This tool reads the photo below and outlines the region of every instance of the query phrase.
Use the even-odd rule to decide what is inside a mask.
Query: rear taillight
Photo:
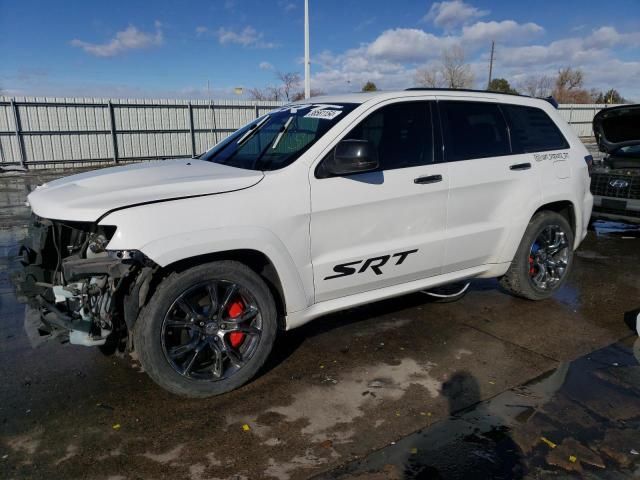
[[[592,155],[588,155],[584,157],[586,164],[587,164],[589,176],[591,176],[592,171],[593,167],[593,159]]]

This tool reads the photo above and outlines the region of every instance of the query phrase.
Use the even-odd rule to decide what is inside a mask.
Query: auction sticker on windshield
[[[333,110],[319,109],[315,109],[317,110],[313,110],[304,116],[306,118],[317,118],[322,119],[331,120],[335,118],[342,113],[341,111]]]

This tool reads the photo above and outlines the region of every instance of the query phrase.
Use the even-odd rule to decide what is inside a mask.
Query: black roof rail
[[[546,101],[552,105],[555,109],[559,109],[559,105],[555,98],[552,96],[548,96],[546,97],[537,97],[539,98]]]
[[[469,89],[444,88],[424,87],[412,87],[404,90],[407,91],[455,91],[460,92],[483,93],[489,93],[507,95],[528,98],[533,98],[540,99],[546,101],[551,104],[554,108],[558,109],[558,104],[553,96],[543,97],[534,97],[517,93],[509,93],[493,91],[489,90]]]
[[[487,90],[473,89],[444,88],[422,87],[411,87],[404,90],[407,91],[455,91],[460,92],[483,93],[490,93],[508,95],[514,96],[532,98],[527,95],[523,95],[518,93],[507,93]]]

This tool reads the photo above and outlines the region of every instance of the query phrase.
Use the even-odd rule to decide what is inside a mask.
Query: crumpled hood
[[[640,104],[634,105],[625,105],[616,107],[606,108],[600,111],[594,116],[593,123],[593,129],[595,137],[601,151],[613,154],[622,147],[640,145]]]
[[[248,188],[258,183],[264,177],[262,172],[236,168],[194,159],[139,163],[103,169],[74,175],[50,182],[36,188],[28,197],[28,201],[34,213],[43,218],[73,221],[85,221],[94,222],[111,210],[157,201],[228,192]]]

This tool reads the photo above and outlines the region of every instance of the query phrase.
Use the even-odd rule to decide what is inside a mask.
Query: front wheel
[[[573,263],[573,253],[574,233],[565,217],[553,211],[543,211],[536,214],[529,223],[512,263],[507,272],[500,280],[501,286],[514,295],[533,300],[540,300],[548,298],[561,288],[568,276]]]
[[[134,346],[144,369],[155,382],[167,390],[186,397],[208,397],[228,392],[248,382],[264,364],[272,348],[277,332],[277,313],[273,298],[265,282],[253,271],[241,263],[232,261],[220,261],[197,266],[181,272],[173,273],[163,280],[148,304],[143,310],[134,328]]]

